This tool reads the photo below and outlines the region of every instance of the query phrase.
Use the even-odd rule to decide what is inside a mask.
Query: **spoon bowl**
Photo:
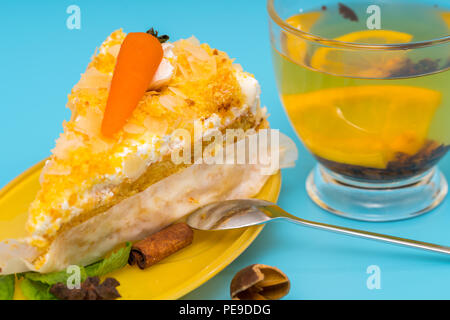
[[[206,205],[198,209],[191,213],[187,220],[188,225],[195,229],[202,230],[223,230],[239,228],[252,226],[265,223],[273,219],[264,210],[265,207],[273,205],[273,203],[267,201],[255,199],[244,199],[242,200],[232,200],[216,202]]]

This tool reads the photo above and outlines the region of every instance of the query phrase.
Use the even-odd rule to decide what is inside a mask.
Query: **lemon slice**
[[[405,55],[403,51],[387,51],[367,51],[355,50],[336,48],[322,47],[317,49],[311,59],[311,67],[324,72],[355,77],[380,78],[388,77],[393,69],[405,59]],[[385,44],[406,43],[410,42],[413,37],[412,35],[402,32],[387,30],[366,30],[353,32],[334,39],[336,40],[346,42],[366,44]]]
[[[304,57],[306,56],[307,48],[307,44],[306,40],[286,32],[283,33],[282,44],[283,49],[287,56],[292,60],[304,64]],[[312,27],[317,21],[320,17],[322,13],[320,12],[309,12],[307,13],[295,15],[285,20],[287,23],[295,28],[296,28],[305,32],[309,32]]]
[[[303,94],[282,95],[283,103],[295,127],[306,147],[314,154],[325,159],[342,163],[377,168],[383,168],[400,152],[412,155],[420,149],[425,141],[431,121],[441,100],[441,93],[431,89],[409,86],[385,85],[387,86],[360,86],[326,89]]]

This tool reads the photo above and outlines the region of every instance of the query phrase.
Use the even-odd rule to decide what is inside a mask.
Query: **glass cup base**
[[[306,189],[311,199],[320,207],[339,216],[358,220],[379,222],[400,220],[415,217],[429,211],[439,205],[446,196],[448,189],[447,181],[438,168],[434,167],[421,175],[398,182],[388,183],[368,183],[353,180],[334,173],[319,164],[310,173],[306,182]]]

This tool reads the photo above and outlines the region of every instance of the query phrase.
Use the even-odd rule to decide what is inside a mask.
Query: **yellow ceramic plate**
[[[195,289],[218,273],[234,260],[250,245],[264,227],[259,226],[240,230],[212,232],[195,232],[193,244],[159,263],[145,270],[128,266],[108,276],[115,277],[121,283],[119,291],[124,299],[175,299],[179,298]],[[25,236],[24,228],[27,215],[28,206],[34,198],[39,186],[39,176],[44,162],[40,162],[19,176],[0,191],[0,240],[11,238],[19,238]],[[270,178],[257,197],[263,199],[275,202],[277,200],[281,184],[281,176],[280,173]],[[15,299],[24,299],[17,284],[16,284]]]

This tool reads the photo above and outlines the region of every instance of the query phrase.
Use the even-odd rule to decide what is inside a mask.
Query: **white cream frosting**
[[[174,74],[175,68],[169,60],[174,58],[173,47],[172,43],[163,43],[162,46],[164,53],[163,58],[149,86],[149,90],[155,90],[162,87],[168,83]]]

